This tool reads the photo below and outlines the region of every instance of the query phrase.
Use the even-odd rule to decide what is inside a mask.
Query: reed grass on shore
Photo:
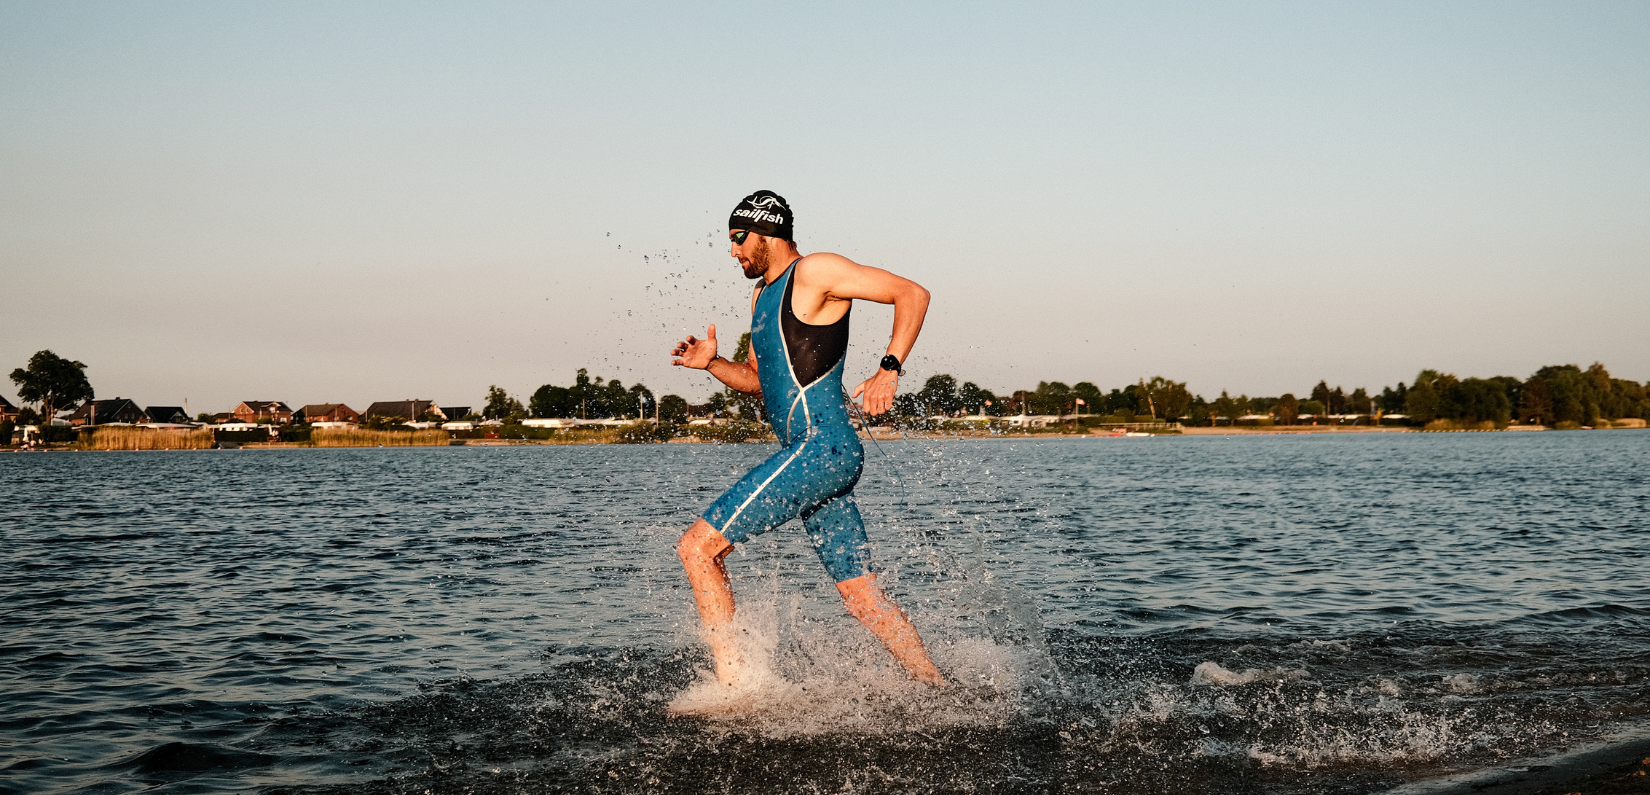
[[[211,449],[214,444],[214,432],[209,427],[190,430],[172,429],[156,429],[136,427],[100,427],[83,434],[78,446],[87,450],[156,450]]]
[[[448,445],[451,434],[443,430],[384,431],[353,428],[326,429],[315,429],[311,436],[311,444],[316,447],[438,446]]]

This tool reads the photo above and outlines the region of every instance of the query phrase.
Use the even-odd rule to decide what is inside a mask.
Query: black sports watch
[[[888,354],[883,357],[880,364],[880,369],[885,370],[892,371],[899,375],[903,376],[904,374],[900,360],[892,354]]]

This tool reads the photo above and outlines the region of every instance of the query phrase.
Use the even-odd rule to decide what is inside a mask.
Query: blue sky
[[[726,214],[745,193],[769,187],[792,201],[803,251],[830,250],[916,278],[936,296],[907,384],[941,371],[1003,391],[1054,379],[1115,387],[1161,373],[1203,395],[1300,393],[1318,381],[1379,389],[1429,367],[1465,375],[1527,375],[1542,364],[1605,362],[1616,376],[1650,381],[1644,317],[1650,269],[1650,4],[1622,3],[655,5],[651,4],[9,3],[0,12],[0,365],[9,370],[43,347],[86,362],[98,395],[217,411],[244,399],[351,403],[417,397],[473,405],[493,383],[525,396],[542,383],[569,384],[577,367],[702,400],[711,380],[667,365],[672,342],[713,322],[730,338],[746,328],[749,290],[724,246]],[[888,309],[858,308],[849,371],[869,374],[888,339]]]

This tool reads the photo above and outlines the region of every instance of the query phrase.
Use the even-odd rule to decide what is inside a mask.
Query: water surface
[[[671,701],[699,686],[707,664],[671,543],[701,509],[772,447],[708,445],[78,453],[0,455],[0,594],[0,792],[257,792],[850,791],[1374,792],[1414,778],[1484,766],[1642,725],[1650,698],[1650,583],[1644,574],[1650,432],[894,442],[871,448],[860,492],[882,578],[916,622],[955,686],[941,693],[908,683],[843,610],[798,526],[747,543],[729,558],[750,640],[770,678],[745,715],[720,719],[666,717]]]

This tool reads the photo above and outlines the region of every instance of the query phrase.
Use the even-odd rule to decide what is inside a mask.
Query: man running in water
[[[904,612],[881,592],[869,565],[868,541],[851,493],[862,471],[864,452],[846,411],[842,382],[851,303],[855,298],[894,305],[894,331],[880,370],[853,390],[865,414],[877,415],[891,409],[900,371],[920,332],[929,300],[928,291],[908,279],[825,252],[801,256],[793,241],[793,214],[784,200],[769,190],[746,196],[729,217],[731,252],[749,279],[762,279],[752,298],[751,357],[747,364],[718,357],[715,325],[709,326],[705,340],[690,336],[673,349],[674,365],[705,370],[732,389],[763,395],[767,416],[782,448],[729,489],[685,533],[677,544],[715,658],[718,680],[733,685],[743,667],[731,635],[735,604],[724,560],[735,544],[799,517],[850,613],[880,639],[911,677],[936,685],[945,683]]]

